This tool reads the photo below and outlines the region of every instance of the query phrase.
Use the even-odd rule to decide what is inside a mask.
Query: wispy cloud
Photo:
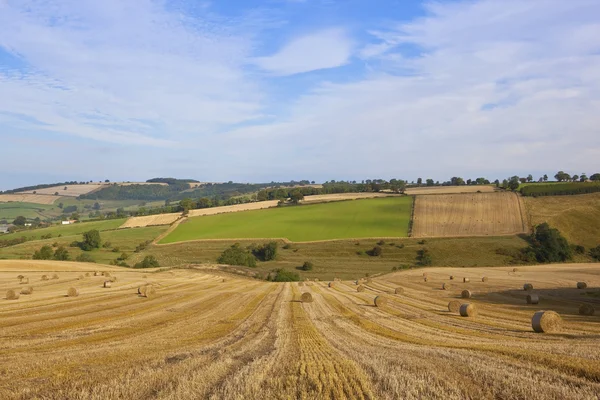
[[[290,75],[318,70],[338,67],[347,64],[351,56],[353,45],[352,41],[342,29],[327,29],[299,37],[292,40],[283,47],[280,51],[273,55],[254,59],[254,63],[266,71],[271,72],[277,75]]]

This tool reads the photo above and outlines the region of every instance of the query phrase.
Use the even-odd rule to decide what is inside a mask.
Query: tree
[[[557,181],[561,182],[565,181],[569,181],[571,179],[570,175],[564,172],[564,171],[560,171],[554,176]]]
[[[295,190],[291,193],[290,197],[292,202],[293,203],[297,205],[302,200],[304,200],[304,195],[299,191],[301,190]]]
[[[96,210],[100,210],[101,208],[101,207],[100,203],[96,202],[95,202],[93,206],[93,209]]]
[[[40,250],[34,252],[33,257],[34,260],[48,260],[52,258],[53,256],[53,252],[52,247],[48,245],[43,245]]]
[[[422,178],[418,178],[417,181],[417,183],[419,186],[422,185]]]
[[[451,180],[451,185],[456,186],[464,185],[465,183],[463,179],[464,178],[458,177],[452,177]]]
[[[80,244],[80,248],[85,251],[90,251],[96,248],[100,248],[101,244],[101,239],[100,234],[98,230],[91,230],[83,233],[83,240]]]
[[[24,226],[26,222],[26,218],[23,216],[17,216],[13,222],[14,225],[20,226]]]
[[[277,255],[278,247],[278,243],[274,241],[268,243],[261,246],[255,246],[257,245],[250,246],[249,250],[251,251],[254,256],[262,261],[271,261],[275,259]]]
[[[532,235],[532,243],[531,247],[535,254],[536,259],[541,263],[564,262],[570,260],[572,257],[572,251],[568,242],[560,233],[557,229],[550,227],[547,223],[543,223],[536,226]]]
[[[600,173],[595,173],[591,175],[589,179],[593,181],[600,181]]]
[[[426,186],[434,186],[434,180],[432,179],[427,179],[426,182]]]
[[[105,179],[105,183],[109,183],[111,181],[109,179]]]
[[[531,182],[533,181],[533,177],[530,173],[527,177],[527,182]]]
[[[92,256],[86,253],[81,253],[76,257],[76,261],[81,262],[86,262],[93,263],[97,262],[92,258]]]
[[[192,199],[188,198],[183,198],[179,203],[180,207],[184,210],[182,211],[188,211],[194,208],[194,202]]]
[[[300,280],[300,276],[295,272],[290,271],[283,269],[277,269],[273,273],[269,274],[269,280],[273,281],[274,282],[295,282]]]
[[[513,191],[518,189],[521,183],[519,178],[518,176],[514,176],[512,177],[511,177],[507,184],[507,186],[510,190],[514,190]]]
[[[524,184],[525,183],[527,182],[527,178],[519,178],[519,182]]]
[[[597,246],[597,247],[590,249],[589,253],[590,257],[594,259],[596,261],[600,261],[600,245]]]
[[[432,264],[432,258],[427,249],[421,249],[417,251],[417,264],[421,266],[428,266]]]
[[[544,182],[547,182],[548,181],[548,177],[547,174],[544,174],[543,178]]]
[[[58,205],[58,208],[63,209],[64,205],[61,201]]]
[[[584,173],[583,172],[580,176],[580,182],[584,182],[587,181],[588,178],[586,174]]]
[[[197,208],[201,209],[206,208],[210,208],[212,205],[211,199],[206,197],[201,197],[203,198],[198,199],[197,206]]]
[[[495,186],[498,187],[500,186],[500,182],[497,178],[494,182]]]
[[[55,250],[53,258],[56,260],[65,261],[69,260],[70,256],[68,250],[62,246],[60,246]]]
[[[572,176],[572,181],[575,182],[579,180],[579,176],[575,174],[575,175]]]

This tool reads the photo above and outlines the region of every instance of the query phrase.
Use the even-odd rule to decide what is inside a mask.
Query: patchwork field
[[[164,225],[169,225],[171,224],[181,217],[181,213],[171,213],[167,214],[161,214],[145,216],[135,217],[130,218],[126,220],[119,228],[130,228],[151,226]]]
[[[115,219],[109,220],[79,223],[68,225],[57,225],[46,228],[35,229],[16,232],[15,233],[2,235],[2,239],[10,239],[19,238],[24,236],[28,238],[39,239],[43,236],[50,235],[53,237],[58,237],[58,235],[65,236],[69,236],[79,234],[94,229],[101,231],[107,230],[118,229],[125,221],[125,219]]]
[[[190,210],[188,215],[191,217],[195,217],[237,212],[244,211],[258,210],[277,207],[278,200],[272,200],[270,201],[266,201],[243,204],[234,205]]]
[[[20,194],[0,194],[0,203],[17,202],[30,203],[46,205],[50,205],[60,198],[59,196],[50,195],[34,194]]]
[[[416,196],[412,235],[416,237],[445,237],[460,236],[501,235],[522,233],[527,231],[527,223],[525,222],[520,198],[514,193],[503,192],[501,193],[486,193],[420,196]]]
[[[52,205],[47,205],[36,203],[30,203],[14,202],[4,203],[0,202],[0,219],[6,219],[12,222],[12,220],[18,216],[24,216],[32,219],[38,217],[43,218],[48,210],[52,208]]]
[[[95,399],[304,398],[461,399],[521,399],[596,398],[600,390],[600,316],[577,315],[581,302],[599,308],[600,269],[598,265],[568,265],[524,267],[514,274],[511,268],[429,268],[427,282],[423,281],[422,270],[405,271],[362,282],[364,290],[359,292],[353,281],[302,283],[269,283],[222,276],[212,270],[134,270],[90,264],[20,261],[0,261],[0,369],[2,376],[0,399]],[[533,314],[540,309],[558,311],[564,323],[556,333],[533,333],[531,322]],[[473,304],[480,313],[469,318],[447,310],[450,300]],[[540,300],[538,305],[527,305],[523,283],[531,283]],[[33,294],[21,294],[17,301],[3,298],[9,289],[18,291],[31,285]],[[137,294],[139,286],[152,284],[156,294],[146,297]],[[93,276],[97,269],[117,278],[108,289],[103,287],[109,277]],[[465,289],[472,290],[473,298],[461,301],[459,294]],[[375,296],[386,296],[387,304],[374,307]],[[70,286],[78,289],[79,297],[65,297]],[[302,293],[310,293],[314,302],[299,302]],[[586,281],[589,289],[575,290],[576,281]],[[17,275],[27,276],[30,284],[20,285]],[[442,283],[454,285],[448,290],[441,290]],[[403,294],[393,293],[400,286]]]
[[[39,195],[55,195],[56,192],[58,192],[60,196],[72,197],[76,197],[80,195],[89,193],[105,186],[101,184],[83,184],[81,185],[68,185],[49,187],[50,188],[36,189],[35,192]],[[23,193],[32,194],[35,190],[27,191],[20,192],[17,194]]]
[[[600,245],[600,193],[566,196],[528,197],[523,198],[527,215],[531,224],[536,225],[543,222],[547,222],[552,226],[558,229],[570,242],[588,247],[594,247]]]
[[[474,185],[472,186],[463,185],[459,186],[444,186],[422,187],[407,188],[404,192],[408,195],[418,195],[441,194],[466,193],[475,193],[479,192],[486,193],[493,192],[497,190],[495,186],[491,185]]]
[[[178,225],[176,229],[159,242],[162,243],[172,243],[181,241],[203,239],[248,238],[286,238],[292,241],[307,241],[370,237],[405,237],[407,234],[412,204],[412,197],[400,197],[357,200],[280,208],[223,214],[191,218]]]

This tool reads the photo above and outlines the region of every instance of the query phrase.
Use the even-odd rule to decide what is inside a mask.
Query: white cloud
[[[0,68],[0,111],[34,118],[43,123],[42,131],[66,133],[82,137],[119,143],[155,145],[174,145],[219,129],[223,126],[250,120],[261,115],[261,98],[255,84],[247,78],[242,66],[251,46],[249,40],[233,28],[214,23],[208,16],[192,20],[179,13],[163,8],[160,2],[131,0],[83,1],[79,0],[55,1],[14,0],[4,4],[0,10],[0,45],[27,65],[25,74]]]
[[[290,75],[318,70],[338,67],[348,63],[352,53],[353,45],[352,41],[342,29],[328,29],[293,39],[283,47],[280,51],[273,55],[265,57],[259,57],[254,59],[254,63],[263,69],[277,75]]]

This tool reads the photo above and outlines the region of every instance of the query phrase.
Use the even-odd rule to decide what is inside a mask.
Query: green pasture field
[[[11,234],[7,234],[0,236],[1,240],[19,238],[24,236],[32,240],[40,239],[42,235],[50,234],[54,237],[58,237],[58,235],[67,236],[76,235],[94,229],[101,231],[111,230],[116,229],[124,223],[126,219],[115,219],[111,220],[87,222],[82,222],[70,225],[57,225],[46,228],[35,229],[20,231]]]
[[[132,265],[141,259],[134,251],[139,244],[149,240],[152,240],[166,230],[169,226],[157,226],[140,228],[100,231],[102,243],[110,242],[110,247],[97,249],[92,251],[84,252],[78,248],[68,246],[73,242],[82,240],[82,234],[72,234],[68,236],[54,237],[50,239],[31,241],[10,247],[0,248],[0,259],[30,259],[35,251],[40,249],[43,245],[55,245],[54,249],[59,246],[64,246],[69,252],[72,261],[81,253],[85,253],[91,256],[96,262],[107,264],[118,257],[124,252],[133,258],[126,260],[128,264]],[[94,223],[83,223],[79,226],[91,225]],[[98,225],[97,229],[102,227]]]
[[[48,205],[20,202],[8,202],[4,203],[0,203],[0,220],[5,219],[9,222],[12,222],[16,217],[21,216],[32,219],[38,217],[42,219],[42,220],[46,218],[46,213],[54,207],[53,205]]]
[[[187,222],[181,224],[171,233],[160,242],[162,243],[172,243],[190,240],[205,239],[258,238],[284,238],[296,242],[356,238],[381,237],[406,237],[408,233],[413,197],[401,197],[353,200],[310,205],[294,206],[271,209],[230,213],[190,218]]]

